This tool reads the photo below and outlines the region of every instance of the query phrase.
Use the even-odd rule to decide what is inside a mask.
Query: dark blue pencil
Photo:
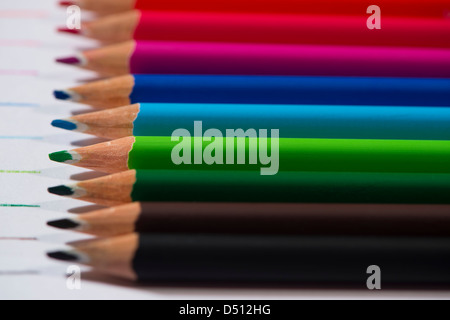
[[[156,102],[165,103],[229,103],[252,104],[292,104],[327,105],[360,105],[383,106],[450,106],[450,79],[400,78],[324,77],[268,76],[231,76],[187,75],[130,75],[92,83],[67,90],[55,91],[56,99],[69,100],[90,105],[101,108],[109,108],[127,105],[134,103]]]

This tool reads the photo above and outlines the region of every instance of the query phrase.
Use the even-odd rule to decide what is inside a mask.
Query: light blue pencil
[[[60,128],[88,133],[109,138],[118,138],[126,136],[169,136],[177,129],[188,129],[193,136],[194,121],[201,122],[203,131],[210,129],[218,129],[224,133],[228,129],[269,129],[279,129],[280,137],[291,138],[379,139],[420,140],[450,140],[450,108],[434,107],[396,107],[344,106],[288,105],[213,104],[186,104],[142,103],[125,107],[77,116],[64,120],[54,120],[53,125]]]

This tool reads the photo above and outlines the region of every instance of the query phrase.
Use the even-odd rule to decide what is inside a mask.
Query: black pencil
[[[143,235],[133,234],[120,237],[74,243],[72,251],[62,251],[49,253],[49,257],[73,263],[80,263],[92,266],[95,270],[135,281],[168,282],[280,283],[321,284],[342,283],[359,285],[365,288],[368,278],[367,269],[371,266],[378,266],[381,270],[382,285],[436,285],[450,284],[450,238],[412,238],[370,237],[311,237],[211,235],[169,235],[165,234]]]

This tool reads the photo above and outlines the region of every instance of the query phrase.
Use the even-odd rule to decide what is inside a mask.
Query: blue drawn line
[[[18,204],[0,204],[0,207],[18,208],[40,208],[40,205],[34,205]]]
[[[24,103],[6,102],[0,102],[0,107],[31,107],[35,108],[41,106],[38,104],[28,103]]]
[[[0,136],[0,139],[3,140],[43,140],[44,138],[45,137],[29,136]]]

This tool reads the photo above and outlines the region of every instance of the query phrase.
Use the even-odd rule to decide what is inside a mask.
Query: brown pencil
[[[257,234],[335,235],[354,235],[369,236],[373,235],[412,236],[450,236],[450,206],[440,205],[400,205],[344,204],[305,204],[283,203],[278,204],[244,203],[184,203],[156,202],[154,203],[134,203],[97,211],[70,218],[48,222],[50,226],[62,229],[67,229],[103,237],[117,236],[135,232],[140,233],[152,233]]]

